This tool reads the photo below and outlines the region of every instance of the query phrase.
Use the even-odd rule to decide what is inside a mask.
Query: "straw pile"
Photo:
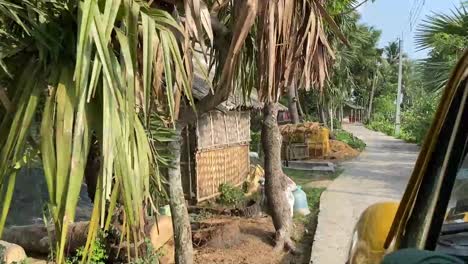
[[[326,127],[321,127],[319,123],[307,122],[308,123],[294,124],[287,124],[280,127],[280,131],[282,135],[283,139],[283,148],[286,149],[286,146],[291,146],[294,144],[303,144],[307,145],[308,150],[309,154],[309,158],[322,158],[328,155],[330,151],[329,131]],[[289,150],[294,152],[294,149]]]
[[[346,160],[358,156],[360,152],[359,151],[354,149],[347,144],[341,141],[335,140],[330,140],[330,144],[331,150],[327,157],[328,159],[335,160]]]

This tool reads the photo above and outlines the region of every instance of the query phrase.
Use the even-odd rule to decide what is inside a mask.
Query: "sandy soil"
[[[209,242],[200,248],[196,248],[195,263],[202,264],[216,263],[231,264],[251,264],[308,263],[310,252],[310,244],[312,241],[313,228],[304,226],[302,222],[295,221],[295,231],[293,236],[297,243],[298,248],[302,251],[300,255],[293,255],[286,252],[273,252],[274,242],[274,228],[270,216],[256,219],[232,218],[234,225],[239,227],[228,228],[221,241],[217,241],[214,243]]]

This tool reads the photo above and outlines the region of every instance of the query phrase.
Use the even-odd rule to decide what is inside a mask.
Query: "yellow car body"
[[[397,211],[399,203],[395,202],[384,202],[375,204],[367,208],[361,215],[355,227],[349,256],[353,256],[348,261],[349,264],[364,264],[379,263],[385,253],[384,244]]]

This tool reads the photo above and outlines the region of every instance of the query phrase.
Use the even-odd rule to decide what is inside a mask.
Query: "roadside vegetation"
[[[408,142],[421,144],[430,126],[441,96],[441,92],[449,77],[452,69],[468,45],[468,11],[465,3],[453,9],[451,13],[435,13],[425,18],[422,24],[418,26],[416,41],[418,48],[430,50],[427,58],[421,61],[412,61],[403,54],[403,99],[401,103],[401,131],[398,137]],[[398,70],[398,59],[399,54],[397,42],[391,42],[384,50],[385,59],[380,66],[380,71],[385,78],[379,79],[374,100],[374,108],[370,119],[367,123],[367,127],[373,130],[380,131],[388,135],[394,135],[395,127],[395,104]]]
[[[334,133],[335,139],[343,142],[347,144],[353,148],[359,150],[359,151],[363,151],[365,149],[366,145],[363,141],[355,136],[351,133],[347,131],[339,129],[340,130],[335,130]]]
[[[339,167],[332,173],[316,172],[312,171],[291,169],[284,169],[285,174],[289,176],[296,184],[300,185],[307,196],[307,202],[311,213],[307,216],[299,215],[295,215],[294,218],[295,231],[293,237],[302,252],[301,256],[296,256],[293,261],[288,263],[309,263],[312,246],[316,229],[320,205],[320,199],[322,194],[327,188],[323,186],[314,187],[314,182],[321,181],[331,181],[336,178],[343,172]]]

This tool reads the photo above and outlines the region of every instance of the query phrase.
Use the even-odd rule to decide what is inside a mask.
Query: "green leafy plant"
[[[219,198],[218,197],[218,202],[225,205],[235,205],[243,201],[245,196],[245,195],[241,188],[239,188],[227,183],[224,183],[219,186],[219,191],[221,194]]]
[[[400,133],[400,138],[406,141],[411,142],[418,143],[422,143],[426,134],[430,127],[436,110],[437,104],[438,99],[430,96],[424,96],[417,99],[414,103],[410,108],[403,112],[402,117],[402,133]]]
[[[262,133],[258,132],[251,131],[251,138],[250,147],[250,151],[253,151],[258,152],[260,148],[259,149],[261,138],[261,134]]]
[[[395,130],[394,124],[384,119],[380,119],[378,120],[374,120],[370,122],[366,125],[367,128],[375,131],[379,131],[391,136],[395,135],[394,134],[394,128]]]
[[[102,240],[103,240],[102,236],[101,236],[97,238],[96,239],[92,245],[91,248],[89,255],[88,254],[89,259],[86,263],[95,264],[105,264],[108,258],[107,250]],[[68,264],[76,264],[81,263],[81,261],[84,255],[84,247],[81,247],[76,250],[76,252],[75,256],[68,258],[65,263]]]
[[[344,130],[336,130],[334,133],[336,140],[342,141],[343,142],[347,144],[353,148],[358,150],[361,151],[366,147],[366,144],[360,139],[356,137],[352,134]]]
[[[146,254],[142,257],[137,259],[133,262],[130,264],[158,264],[159,262],[159,258],[165,255],[165,253],[162,249],[156,250],[154,250],[154,248],[150,240],[149,239],[145,239],[146,250]]]

